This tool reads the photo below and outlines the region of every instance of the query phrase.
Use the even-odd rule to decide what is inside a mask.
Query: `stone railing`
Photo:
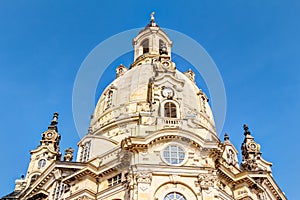
[[[159,121],[158,125],[159,124],[163,126],[163,128],[177,128],[182,126],[182,121],[181,119],[173,118],[161,118],[157,121]]]

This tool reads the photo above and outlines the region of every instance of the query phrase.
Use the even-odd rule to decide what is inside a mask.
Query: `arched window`
[[[170,192],[172,193],[167,194],[164,199],[165,200],[186,200],[184,196],[179,193],[175,192]]]
[[[36,174],[32,176],[30,182],[30,184],[34,183],[39,177],[39,176],[40,175]]]
[[[143,54],[150,52],[149,51],[149,40],[148,39],[144,40],[141,44],[141,45],[143,48]]]
[[[111,90],[107,90],[109,91],[106,91],[105,95],[104,110],[106,110],[112,107],[112,105],[113,91]]]
[[[177,118],[177,114],[176,111],[177,113],[176,109],[176,105],[175,104],[171,102],[168,102],[164,104],[164,117],[173,118]]]
[[[163,40],[159,40],[159,51],[160,55],[163,54],[167,54],[167,48],[166,44]]]
[[[43,168],[46,164],[46,160],[44,159],[40,159],[38,162],[38,168]]]

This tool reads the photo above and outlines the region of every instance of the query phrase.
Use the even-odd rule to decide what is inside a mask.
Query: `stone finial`
[[[154,16],[155,12],[152,12],[150,15],[150,23],[146,26],[149,27],[158,27],[158,26],[155,22],[155,17]]]
[[[58,117],[59,115],[56,111],[53,115],[52,122],[51,120],[51,125],[57,125],[58,123]]]
[[[73,148],[69,148],[65,150],[64,161],[70,162],[71,160],[72,162],[73,156],[74,149]]]
[[[224,135],[224,141],[229,141],[229,136],[226,132]]]
[[[247,135],[251,135],[251,131],[250,133],[249,128],[247,124],[245,124],[243,125],[244,133],[245,137]]]
[[[183,73],[192,81],[195,82],[195,73],[190,69],[187,71]]]
[[[150,15],[150,21],[153,22],[154,22],[155,18],[154,16],[155,12],[152,12]]]
[[[49,126],[48,127],[49,131],[51,128],[51,130],[55,130],[57,132],[58,117],[59,115],[56,111],[53,115],[52,120]]]
[[[125,74],[128,70],[128,68],[127,68],[122,64],[120,64],[116,69],[116,78],[117,78]]]

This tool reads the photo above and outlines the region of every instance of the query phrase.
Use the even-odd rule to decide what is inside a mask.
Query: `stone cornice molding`
[[[151,82],[155,85],[162,85],[166,82],[168,82],[168,79],[173,80],[171,81],[176,83],[181,87],[176,87],[176,86],[175,84],[174,89],[178,91],[182,91],[182,87],[184,86],[185,82],[183,79],[176,78],[176,77],[170,74],[163,73],[163,74],[160,75],[160,76],[153,78]],[[177,69],[176,72],[176,73],[180,73]]]
[[[187,132],[188,131],[176,130],[177,131],[171,130],[161,130],[163,131],[152,132],[154,133],[150,134],[144,138],[140,137],[128,137],[122,140],[121,144],[121,148],[127,150],[135,151],[147,149],[149,146],[157,142],[160,142],[166,140],[175,140],[192,144],[193,145],[198,148],[209,149],[218,149],[218,142],[208,141],[205,140],[199,136],[198,136],[193,133]]]
[[[32,150],[31,149],[30,154],[36,153],[44,149],[45,149],[51,153],[54,154],[59,154],[59,151],[56,151],[54,150],[48,146],[42,145],[41,145],[37,147],[37,149]]]
[[[84,136],[77,144],[77,146],[80,146],[85,139],[99,139],[108,141],[116,145],[118,144],[118,141],[113,140],[113,139],[102,136],[100,135],[88,134]]]

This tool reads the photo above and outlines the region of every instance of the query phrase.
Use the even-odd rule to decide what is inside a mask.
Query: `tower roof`
[[[183,123],[178,121],[192,119],[197,119],[199,124],[195,127],[201,127],[212,134],[216,137],[215,125],[213,115],[209,105],[207,96],[199,89],[195,83],[195,75],[193,71],[189,70],[185,73],[176,70],[176,65],[171,59],[171,52],[172,42],[167,35],[155,22],[154,14],[152,12],[150,22],[133,40],[134,52],[134,60],[129,69],[122,65],[116,68],[117,78],[104,90],[97,103],[91,122],[90,134],[101,134],[102,131],[117,124],[126,119],[127,123],[132,120],[146,114],[154,118],[142,123],[148,123],[153,119],[152,126],[155,126],[155,117],[158,121],[163,119],[163,107],[165,102],[169,102],[178,109],[176,116],[178,122],[173,123]]]

